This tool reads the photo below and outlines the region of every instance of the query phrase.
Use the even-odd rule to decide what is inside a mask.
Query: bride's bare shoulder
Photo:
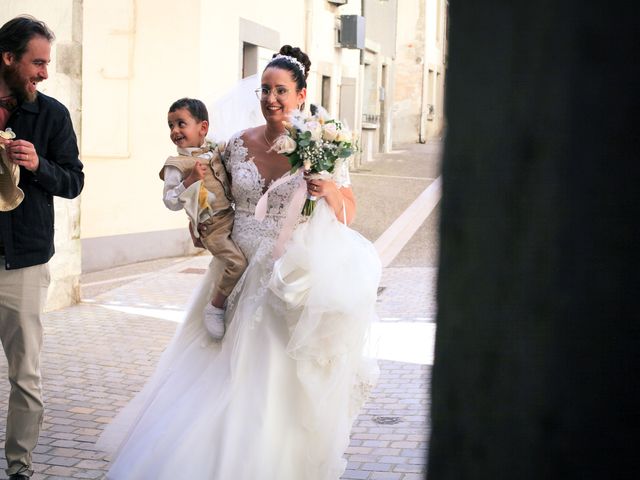
[[[258,126],[256,127],[252,127],[247,129],[243,131],[241,137],[242,135],[243,140],[247,141],[254,141],[259,138],[261,138],[262,133],[261,133],[264,128],[263,126]]]
[[[256,147],[260,145],[263,137],[263,126],[258,126],[256,127],[249,128],[243,131],[240,137],[242,139],[244,146],[252,150]]]

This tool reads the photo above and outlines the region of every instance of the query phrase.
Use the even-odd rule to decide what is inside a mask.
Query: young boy
[[[182,98],[172,104],[168,113],[168,124],[170,131],[170,138],[177,147],[178,156],[168,158],[160,172],[160,177],[164,182],[163,202],[171,210],[185,210],[190,219],[192,234],[200,239],[202,245],[224,264],[224,268],[215,290],[211,303],[206,306],[204,312],[204,325],[211,336],[218,340],[222,338],[225,330],[224,315],[224,303],[246,267],[246,259],[240,250],[230,237],[234,216],[229,180],[221,159],[222,147],[209,143],[205,138],[209,128],[208,113],[204,103],[196,99]]]

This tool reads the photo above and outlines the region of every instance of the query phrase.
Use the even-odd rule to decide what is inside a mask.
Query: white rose
[[[323,125],[322,130],[322,138],[327,141],[333,141],[337,138],[338,132],[337,128],[335,123],[328,123]]]
[[[316,142],[321,140],[322,136],[322,126],[319,122],[315,121],[310,121],[305,124],[307,131],[310,131],[312,140],[316,141]]]
[[[0,130],[0,137],[7,140],[16,138],[16,136],[15,132],[13,132],[11,128],[7,128],[6,130]]]
[[[352,142],[352,138],[351,133],[345,130],[340,130],[337,135],[336,140],[339,142]]]
[[[271,149],[272,150],[279,154],[289,154],[293,153],[296,149],[297,145],[295,141],[291,137],[287,135],[280,135],[276,140],[273,145]]]
[[[303,168],[305,171],[309,171],[310,170],[312,165],[310,160],[306,159],[303,163]]]

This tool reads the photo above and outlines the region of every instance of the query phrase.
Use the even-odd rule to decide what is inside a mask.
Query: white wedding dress
[[[298,215],[295,229],[281,258],[274,263],[272,253],[293,194],[300,188],[301,177],[293,175],[269,192],[265,219],[259,221],[254,215],[256,205],[266,186],[238,134],[228,144],[225,162],[231,175],[237,215],[232,236],[247,257],[249,266],[228,300],[227,331],[221,343],[210,340],[202,325],[202,310],[210,297],[218,265],[214,258],[198,292],[194,293],[185,320],[159,361],[158,368],[141,393],[109,424],[97,445],[115,454],[107,478],[115,480],[143,479],[262,480],[337,480],[346,468],[343,454],[349,443],[350,428],[377,375],[377,364],[361,354],[368,328],[375,315],[376,294],[381,271],[379,259],[370,242],[340,223],[322,200],[309,220]],[[348,172],[345,166],[335,178],[340,185],[348,183]]]

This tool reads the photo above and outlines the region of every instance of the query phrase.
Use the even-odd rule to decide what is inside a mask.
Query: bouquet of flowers
[[[338,159],[348,159],[356,150],[353,135],[342,122],[329,118],[325,111],[306,117],[300,112],[296,111],[290,117],[289,121],[284,121],[285,133],[277,138],[270,150],[287,156],[291,166],[291,174],[301,168],[313,178],[328,178],[334,171]],[[309,216],[313,212],[317,198],[308,195],[302,210],[303,214]]]

